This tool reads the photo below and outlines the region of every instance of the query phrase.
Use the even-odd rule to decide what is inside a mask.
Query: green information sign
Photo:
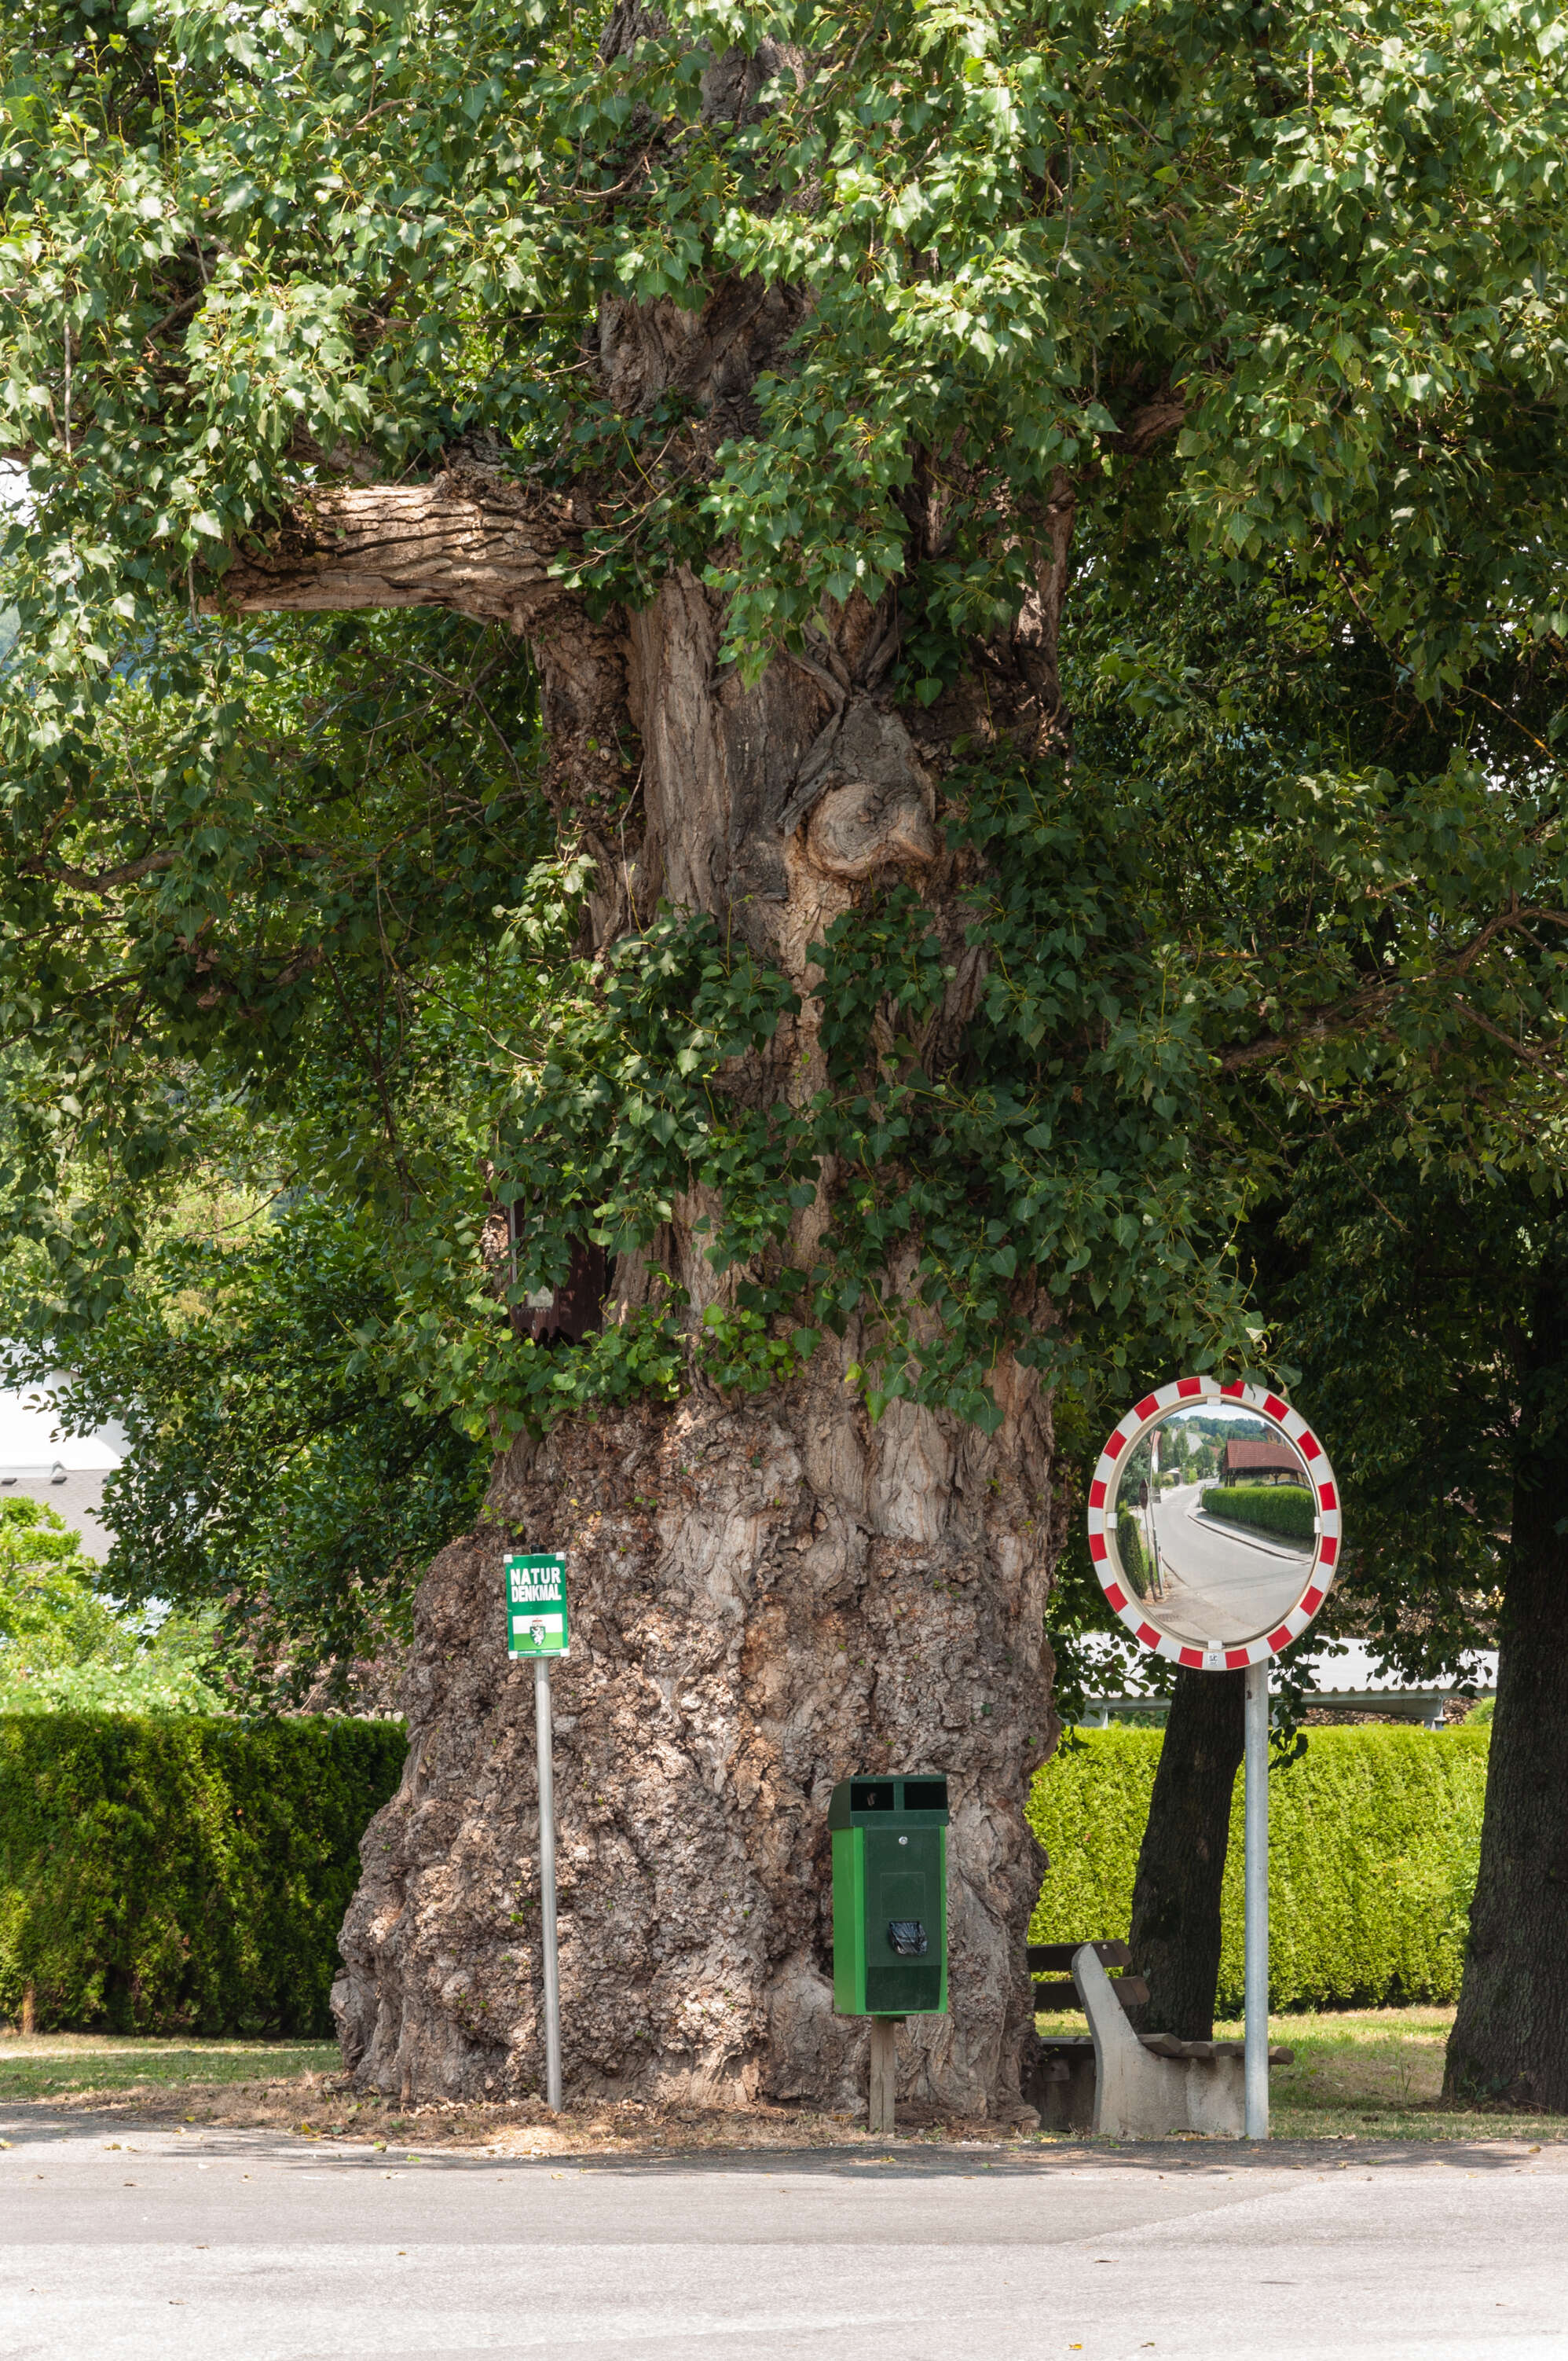
[[[568,1652],[569,1633],[565,1581],[566,1563],[564,1555],[510,1556],[505,1562],[509,1656],[519,1659],[562,1655]]]

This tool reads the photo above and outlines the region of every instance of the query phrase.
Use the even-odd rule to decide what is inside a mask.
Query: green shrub
[[[1455,2000],[1459,1988],[1469,1903],[1475,1881],[1489,1737],[1486,1728],[1435,1732],[1382,1726],[1312,1730],[1302,1759],[1270,1777],[1270,2005],[1279,2009]],[[1163,1734],[1151,1730],[1091,1732],[1041,1768],[1027,1815],[1050,1860],[1030,1934],[1035,1942],[1127,1936],[1135,1873]],[[1239,2014],[1243,1991],[1242,1779],[1237,1779],[1223,1890],[1220,2013]]]
[[[0,1718],[16,1713],[222,1713],[228,1700],[202,1675],[214,1638],[212,1617],[169,1613],[148,1632],[143,1620],[112,1605],[101,1593],[97,1568],[83,1554],[80,1536],[48,1505],[19,1496],[0,1498]]]
[[[336,1965],[335,1938],[358,1873],[357,1845],[365,1828],[396,1786],[407,1747],[402,1725],[307,1718],[248,1727],[225,1717],[148,1718],[90,1713],[0,1717],[0,2014],[15,2017],[30,1985],[39,2029],[313,2035],[331,2031],[328,1995]]]
[[[1135,1512],[1129,1511],[1118,1517],[1115,1531],[1116,1551],[1129,1584],[1138,1598],[1147,1598],[1151,1588],[1151,1572],[1143,1542],[1140,1521]]]
[[[1214,1487],[1203,1490],[1202,1510],[1210,1516],[1254,1526],[1293,1539],[1310,1541],[1314,1532],[1314,1510],[1311,1496],[1300,1486],[1237,1485]]]

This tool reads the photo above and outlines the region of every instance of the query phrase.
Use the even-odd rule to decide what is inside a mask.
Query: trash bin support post
[[[873,2015],[870,2020],[869,2131],[873,2135],[892,2136],[894,2131],[897,2051],[896,2032],[898,2018]]]

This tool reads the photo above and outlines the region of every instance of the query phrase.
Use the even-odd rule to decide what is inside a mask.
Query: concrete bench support
[[[1088,2019],[1093,2046],[1095,2085],[1092,2126],[1094,2133],[1131,2138],[1157,2138],[1180,2131],[1241,2137],[1245,2129],[1245,2091],[1243,2058],[1212,2053],[1169,2058],[1146,2047],[1131,2026],[1092,1946],[1083,1945],[1073,1957],[1072,1974]]]
[[[1244,2044],[1187,2041],[1165,2035],[1137,2035],[1092,1944],[1084,1944],[1073,1951],[1072,1978],[1090,2026],[1090,2036],[1046,2039],[1034,2092],[1046,2127],[1077,2129],[1124,2138],[1160,2138],[1182,2132],[1241,2138],[1245,2129]],[[1288,2063],[1293,2052],[1277,2048],[1269,2052],[1270,2063]]]

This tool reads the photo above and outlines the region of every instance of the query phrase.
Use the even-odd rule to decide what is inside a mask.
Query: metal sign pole
[[[562,2103],[562,2074],[559,1980],[556,1916],[555,1832],[554,1793],[550,1658],[541,1654],[534,1662],[539,1817],[540,1896],[546,2064],[546,2103],[552,2111],[559,2111]]]
[[[1246,2137],[1264,2140],[1269,2136],[1268,2044],[1268,1826],[1269,1663],[1249,1664],[1245,1675],[1245,2119]]]

